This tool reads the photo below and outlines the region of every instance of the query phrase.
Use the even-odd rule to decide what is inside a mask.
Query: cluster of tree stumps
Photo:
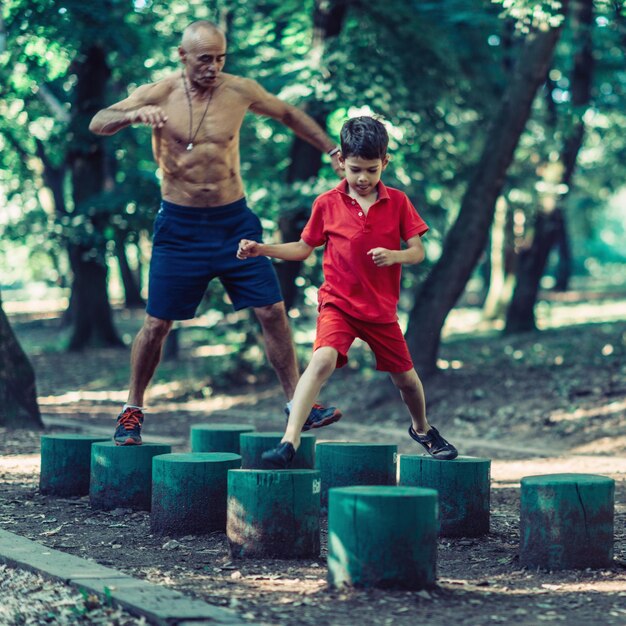
[[[129,508],[150,511],[152,532],[172,536],[225,531],[233,558],[274,558],[307,559],[320,557],[320,518],[328,511],[328,576],[329,584],[421,590],[436,585],[437,537],[481,537],[489,532],[490,498],[490,459],[463,456],[451,461],[440,461],[424,455],[401,455],[398,460],[395,444],[319,443],[316,456],[313,435],[307,435],[314,454],[303,455],[299,469],[277,470],[259,468],[256,440],[274,446],[279,433],[255,433],[248,425],[193,425],[192,430],[193,452],[172,454],[168,445],[145,443],[140,446],[118,446],[87,435],[52,435],[42,437],[41,492],[51,495],[89,495],[91,506],[97,509]],[[613,557],[614,517],[614,480],[603,476],[579,474],[530,476],[521,480],[520,563],[525,567],[550,569],[599,568],[610,566]],[[90,476],[89,484],[76,479],[77,473]]]

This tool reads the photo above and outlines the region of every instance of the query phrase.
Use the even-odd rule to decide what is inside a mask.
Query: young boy
[[[347,351],[357,336],[369,344],[376,356],[376,369],[389,373],[411,415],[409,435],[437,459],[453,460],[459,452],[427,421],[423,388],[414,367],[397,318],[397,306],[400,289],[401,265],[419,263],[425,258],[421,237],[428,229],[404,192],[384,186],[380,178],[389,161],[387,153],[388,135],[382,123],[370,117],[357,117],[346,122],[341,131],[341,152],[340,163],[346,178],[334,189],[319,196],[314,203],[311,216],[298,242],[271,245],[241,239],[237,255],[241,260],[261,255],[286,260],[304,260],[317,246],[325,245],[323,261],[324,282],[318,292],[319,310],[313,356],[296,387],[285,434],[277,448],[264,452],[263,460],[270,467],[289,468],[300,442],[300,435],[311,406],[323,385],[335,369],[347,364]],[[401,240],[408,246],[401,250]]]

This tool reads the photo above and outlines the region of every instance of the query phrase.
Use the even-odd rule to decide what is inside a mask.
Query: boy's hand
[[[397,251],[390,250],[380,247],[371,249],[366,253],[371,256],[374,263],[377,267],[385,267],[390,266],[397,263],[396,256]]]
[[[239,243],[238,250],[236,255],[238,259],[245,259],[253,257],[258,257],[260,254],[259,249],[260,243],[251,240],[243,239]]]

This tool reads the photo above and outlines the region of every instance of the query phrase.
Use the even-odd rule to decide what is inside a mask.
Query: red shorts
[[[376,369],[383,372],[399,373],[411,370],[413,365],[407,345],[398,322],[386,323],[381,324],[360,320],[349,315],[332,305],[328,305],[321,308],[317,322],[316,337],[314,345],[314,351],[321,347],[331,347],[338,351],[337,364],[338,369],[348,362],[347,352],[356,338],[360,338],[370,346],[376,358]]]

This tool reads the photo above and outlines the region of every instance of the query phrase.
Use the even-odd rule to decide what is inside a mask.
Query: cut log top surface
[[[154,461],[178,463],[198,463],[217,462],[241,460],[241,456],[235,453],[217,452],[209,452],[205,453],[172,453],[156,456]]]
[[[330,488],[329,494],[363,496],[389,498],[403,498],[431,496],[437,496],[437,490],[423,487],[399,486],[394,486],[380,485],[378,486],[355,486]]]
[[[532,485],[542,486],[566,484],[576,483],[577,484],[604,484],[615,481],[611,478],[606,476],[591,474],[563,473],[561,474],[552,474],[528,476],[521,479],[521,485],[534,486]]]

